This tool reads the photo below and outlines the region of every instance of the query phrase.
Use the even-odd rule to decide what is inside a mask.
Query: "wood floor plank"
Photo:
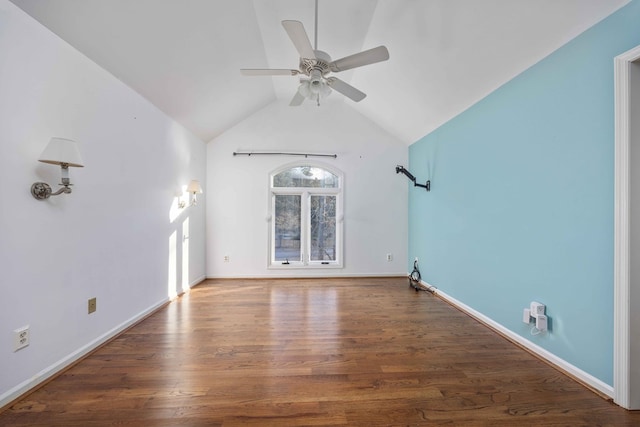
[[[429,425],[482,426],[640,426],[640,413],[624,411],[431,294],[410,290],[406,278],[349,278],[339,279],[208,280],[119,336],[79,363],[0,414],[0,426],[394,426]]]

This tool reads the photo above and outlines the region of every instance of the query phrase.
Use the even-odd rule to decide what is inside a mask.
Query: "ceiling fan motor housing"
[[[305,74],[311,77],[311,81],[319,81],[324,75],[330,71],[329,65],[332,61],[330,56],[325,52],[318,50],[314,50],[316,58],[300,58],[300,71]]]

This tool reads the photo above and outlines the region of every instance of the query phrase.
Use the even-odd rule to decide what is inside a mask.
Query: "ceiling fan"
[[[379,62],[389,60],[389,52],[385,46],[380,46],[333,61],[327,53],[317,49],[318,0],[315,1],[315,49],[312,45],[302,23],[294,20],[283,20],[282,25],[296,48],[300,56],[299,69],[241,69],[241,73],[246,76],[270,76],[287,75],[291,76],[302,75],[309,77],[300,79],[300,85],[289,105],[294,106],[299,106],[307,99],[315,100],[320,106],[320,99],[328,95],[333,89],[354,101],[358,102],[365,98],[366,94],[340,79],[329,74],[343,71]]]

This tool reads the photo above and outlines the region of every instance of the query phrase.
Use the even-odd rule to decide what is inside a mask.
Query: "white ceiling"
[[[357,104],[335,92],[319,107],[308,101],[301,108],[330,108],[334,102],[345,102],[408,145],[414,142],[628,2],[630,0],[319,0],[318,48],[327,52],[335,59],[383,44],[389,49],[391,60],[341,73],[339,77],[368,94],[367,98]],[[74,47],[135,90],[203,140],[208,142],[260,109],[273,102],[288,104],[298,85],[297,77],[242,77],[239,68],[297,68],[298,54],[279,22],[285,19],[302,20],[313,44],[314,38],[314,0],[10,0]]]

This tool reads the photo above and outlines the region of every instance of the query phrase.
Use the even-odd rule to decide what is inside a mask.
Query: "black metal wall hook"
[[[401,165],[399,165],[395,167],[396,173],[402,173],[406,176],[413,182],[415,187],[421,187],[426,189],[426,191],[430,191],[430,180],[426,180],[426,184],[420,184],[416,182],[416,177],[413,175]]]

